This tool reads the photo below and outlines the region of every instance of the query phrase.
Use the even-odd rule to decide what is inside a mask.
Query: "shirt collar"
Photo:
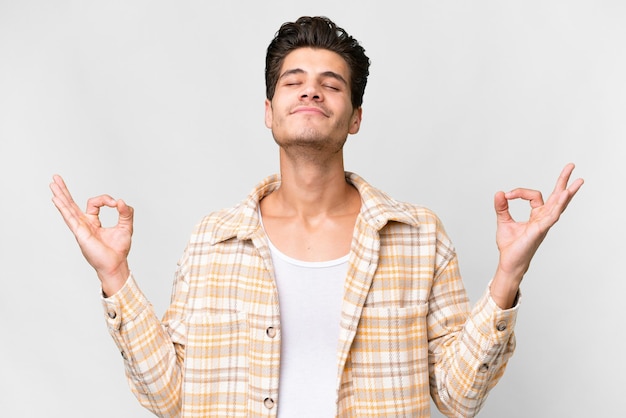
[[[262,199],[280,187],[281,181],[277,173],[266,178],[255,187],[247,197],[235,207],[225,212],[222,217],[218,219],[210,242],[214,244],[236,237],[241,240],[251,239],[254,234],[261,228],[258,209],[259,203]],[[362,221],[369,225],[377,231],[381,230],[388,222],[393,221],[415,226],[419,224],[418,218],[406,203],[396,201],[388,195],[372,186],[355,173],[346,172],[346,180],[355,186],[361,196],[362,202],[360,217]]]

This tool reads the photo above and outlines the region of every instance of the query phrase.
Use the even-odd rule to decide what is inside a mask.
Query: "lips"
[[[315,106],[305,105],[307,106],[298,106],[293,109],[292,108],[291,114],[300,113],[307,113],[320,114],[324,116],[328,116],[327,112],[323,109],[319,107]]]

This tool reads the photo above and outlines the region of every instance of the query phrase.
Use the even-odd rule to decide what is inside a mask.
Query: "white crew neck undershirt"
[[[317,262],[302,261],[287,256],[274,246],[268,239],[278,289],[282,340],[279,392],[277,403],[279,418],[292,417],[328,417],[336,415],[337,351],[339,336],[339,326],[345,278],[347,273],[349,255],[333,260]]]

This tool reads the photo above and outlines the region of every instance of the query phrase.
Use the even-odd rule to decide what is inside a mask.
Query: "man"
[[[127,261],[132,232],[133,208],[105,194],[89,200],[85,214],[74,203],[62,179],[56,175],[52,184],[53,200],[100,279],[108,328],[122,354],[131,388],[141,403],[161,417],[256,416],[429,417],[429,393],[443,414],[456,417],[475,416],[503,372],[515,345],[513,332],[519,301],[519,285],[537,248],[583,183],[581,178],[567,185],[574,165],[566,165],[546,202],[539,191],[520,189],[495,194],[499,264],[483,296],[471,310],[459,273],[456,253],[438,218],[425,208],[395,201],[343,167],[343,146],[348,136],[360,130],[362,100],[370,63],[359,43],[328,19],[304,17],[282,26],[267,50],[265,121],[280,149],[280,175],[264,179],[239,206],[209,215],[198,224],[178,265],[170,307],[160,322],[132,277]],[[532,209],[528,222],[516,223],[508,212],[508,199],[528,199]],[[120,222],[113,228],[102,228],[97,217],[102,206],[117,208]]]

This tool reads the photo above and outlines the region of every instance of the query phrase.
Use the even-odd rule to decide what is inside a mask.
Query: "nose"
[[[300,100],[305,100],[320,101],[324,99],[321,93],[321,90],[317,84],[313,83],[306,83],[303,88],[300,94]]]

